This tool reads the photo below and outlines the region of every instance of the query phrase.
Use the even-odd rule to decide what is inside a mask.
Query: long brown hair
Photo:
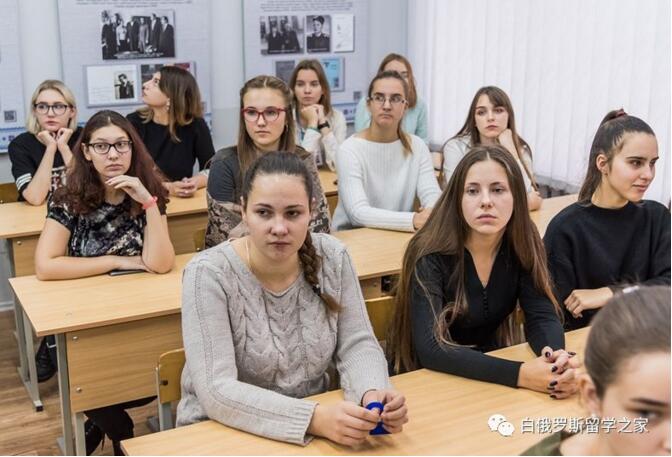
[[[314,59],[307,59],[299,62],[295,68],[290,78],[289,85],[290,88],[293,92],[296,85],[299,71],[304,70],[310,70],[314,71],[321,87],[322,94],[318,103],[323,106],[325,116],[328,116],[331,112],[332,108],[331,104],[330,87],[322,66],[318,60]],[[299,102],[294,94],[293,100],[298,117]]]
[[[435,318],[434,335],[439,344],[456,345],[450,334],[449,328],[460,316],[464,315],[468,307],[465,290],[465,245],[471,230],[464,217],[462,210],[462,202],[467,174],[474,164],[489,160],[495,161],[505,170],[513,198],[513,213],[506,226],[504,236],[523,269],[530,272],[535,287],[551,301],[558,316],[562,316],[561,310],[552,292],[550,278],[547,268],[545,249],[538,231],[530,218],[522,174],[511,154],[499,145],[475,147],[460,161],[426,223],[410,240],[404,256],[395,298],[395,313],[387,338],[387,349],[396,371],[417,369],[412,341],[410,315],[413,280],[417,281],[421,288],[425,289],[417,274],[416,267],[421,258],[434,253],[455,256],[457,264],[448,281],[455,285],[456,294],[452,302],[441,304],[444,310]]]
[[[103,110],[93,115],[86,124],[79,139],[72,150],[73,156],[71,164],[68,170],[66,184],[55,191],[53,197],[54,201],[67,204],[72,212],[76,214],[87,214],[103,205],[105,194],[105,186],[92,162],[85,158],[84,151],[94,133],[101,128],[112,125],[116,126],[124,131],[132,142],[131,163],[126,175],[137,177],[152,196],[156,196],[159,208],[164,212],[168,199],[168,192],[162,184],[163,179],[146,147],[136,130],[126,118],[117,112],[109,110]],[[132,199],[131,214],[136,216],[142,212],[141,204]]]
[[[184,126],[190,124],[194,119],[203,117],[203,108],[200,91],[197,82],[190,72],[182,68],[172,65],[165,65],[159,71],[161,77],[159,83],[159,89],[169,98],[168,113],[168,128],[172,142],[180,142],[176,132],[178,126]],[[138,110],[143,122],[147,123],[153,119],[153,111],[150,107],[146,106]]]
[[[245,212],[248,199],[256,178],[261,175],[283,175],[299,177],[303,182],[309,204],[312,205],[314,192],[312,179],[309,172],[300,157],[290,152],[270,152],[259,157],[250,165],[245,175],[241,192],[243,208]],[[336,312],[340,310],[340,304],[330,295],[323,290],[319,282],[318,276],[322,263],[322,258],[317,254],[313,244],[310,231],[307,231],[303,245],[299,248],[298,255],[303,271],[304,278],[325,304],[329,311]]]
[[[248,168],[257,157],[259,152],[247,131],[243,113],[244,103],[244,97],[247,92],[254,89],[270,89],[279,92],[283,99],[285,111],[285,129],[280,138],[279,147],[281,151],[293,152],[297,149],[295,141],[296,129],[293,113],[292,104],[293,96],[291,91],[285,82],[280,79],[273,76],[261,75],[248,80],[240,90],[239,129],[237,147],[237,153],[240,166],[241,176],[244,176]]]
[[[469,139],[472,147],[480,144],[480,134],[477,128],[475,120],[475,116],[478,100],[482,95],[486,95],[494,107],[502,107],[508,112],[508,123],[507,127],[511,130],[513,139],[517,152],[519,161],[523,166],[526,174],[530,180],[535,190],[539,189],[533,172],[524,161],[523,147],[526,147],[532,157],[532,151],[529,145],[517,132],[513,107],[509,97],[503,90],[495,86],[484,86],[477,91],[472,100],[465,122],[459,131],[447,141],[459,137],[465,137]]]
[[[386,71],[379,73],[374,77],[370,83],[367,94],[367,100],[369,104],[372,102],[373,89],[376,82],[383,79],[395,79],[401,83],[404,93],[404,97],[407,98],[409,91],[409,86],[400,74],[396,71]],[[407,134],[403,130],[402,126],[403,122],[403,118],[401,118],[397,126],[397,134],[402,144],[405,153],[408,154],[412,152],[411,140]]]
[[[377,74],[385,71],[385,67],[392,61],[399,61],[406,67],[408,75],[408,80],[407,107],[410,109],[415,107],[418,100],[416,86],[416,82],[411,64],[410,63],[407,58],[399,54],[393,53],[389,53],[380,63]]]
[[[629,360],[641,354],[659,352],[670,353],[670,286],[635,286],[614,296],[600,311],[592,321],[585,352],[585,366],[595,386],[598,398],[603,398],[606,388],[616,380],[620,371]]]
[[[602,181],[602,174],[597,166],[597,157],[601,154],[607,158],[607,163],[610,168],[614,156],[619,153],[624,144],[625,135],[628,133],[643,133],[655,136],[654,132],[648,124],[640,118],[626,114],[623,109],[610,111],[601,121],[592,143],[590,153],[586,175],[579,193],[578,202],[585,204],[590,202],[593,194],[598,188]]]

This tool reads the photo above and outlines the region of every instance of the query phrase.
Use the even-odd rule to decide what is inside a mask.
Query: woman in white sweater
[[[307,59],[300,62],[295,68],[290,79],[289,85],[294,95],[297,143],[309,152],[314,154],[318,166],[327,165],[331,170],[335,170],[335,155],[341,143],[345,140],[347,129],[345,117],[342,112],[334,108],[331,103],[330,87],[321,63],[315,59]]]
[[[443,148],[443,173],[446,184],[449,180],[461,158],[473,147],[480,144],[485,145],[500,144],[511,153],[521,169],[528,198],[528,206],[530,210],[537,210],[541,207],[542,199],[533,173],[531,148],[516,131],[515,119],[512,104],[507,94],[500,88],[493,86],[484,86],[477,91],[472,101],[466,121],[458,133],[447,141]]]
[[[339,201],[333,217],[333,229],[338,230],[365,227],[405,231],[414,231],[423,226],[441,192],[434,174],[430,153],[425,143],[417,136],[404,133],[401,124],[406,109],[408,85],[397,71],[385,71],[375,76],[369,87],[367,101],[371,117],[370,126],[346,140],[339,149],[336,159],[339,193]],[[420,207],[417,212],[412,210],[416,195],[420,202]]]

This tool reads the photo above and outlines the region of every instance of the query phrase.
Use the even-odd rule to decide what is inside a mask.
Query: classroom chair
[[[181,397],[181,375],[185,362],[185,353],[183,348],[165,352],[160,356],[156,369],[159,426],[159,430],[163,431],[174,427],[172,415],[172,401],[178,401]]]
[[[18,191],[15,182],[10,182],[8,183],[0,183],[0,204],[14,202],[18,201]]]
[[[382,343],[386,338],[386,334],[394,312],[394,296],[386,296],[384,297],[370,299],[365,302],[367,308],[367,312],[376,337]]]
[[[205,237],[206,229],[204,228],[196,231],[193,235],[193,239],[194,243],[195,251],[198,252],[202,251],[205,247]]]

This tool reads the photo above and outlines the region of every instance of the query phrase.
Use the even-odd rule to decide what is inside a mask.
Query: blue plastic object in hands
[[[378,435],[389,434],[389,432],[383,427],[383,423],[381,420],[374,429],[369,432],[370,435]],[[377,402],[371,402],[366,405],[366,409],[371,410],[378,408],[382,414],[384,407],[383,403]]]

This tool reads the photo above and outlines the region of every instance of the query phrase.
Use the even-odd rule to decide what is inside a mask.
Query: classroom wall
[[[238,105],[238,91],[244,82],[243,15],[242,0],[211,0],[212,37],[211,47],[212,65],[212,127],[214,144],[217,149],[234,143],[237,135]],[[24,99],[28,102],[34,89],[42,80],[50,78],[62,79],[61,54],[57,0],[19,0],[19,26]],[[356,37],[358,43],[367,42],[369,59],[368,71],[371,76],[375,73],[380,60],[389,52],[407,53],[407,13],[409,0],[369,0],[368,25],[369,37]],[[7,280],[9,265],[4,243],[0,243],[0,310],[10,305],[11,294]],[[0,182],[12,181],[9,159],[3,152],[0,156]],[[62,58],[68,59],[67,50]]]

